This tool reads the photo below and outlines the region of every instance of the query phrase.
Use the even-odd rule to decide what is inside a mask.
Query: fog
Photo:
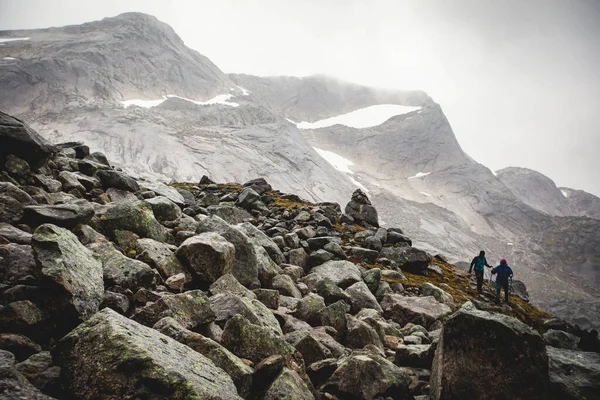
[[[556,1],[421,0],[417,1],[282,0],[150,1],[0,0],[0,29],[38,28],[81,23],[129,11],[146,12],[171,25],[187,44],[208,57],[226,72],[239,72],[258,75],[308,75],[318,73],[376,87],[424,90],[442,105],[464,150],[475,159],[494,170],[509,166],[529,167],[546,174],[559,185],[585,190],[600,196],[600,169],[597,162],[600,148],[600,2],[592,0]]]

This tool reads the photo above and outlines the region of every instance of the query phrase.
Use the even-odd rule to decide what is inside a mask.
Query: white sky
[[[258,75],[305,75],[320,73],[363,84],[386,88],[423,89],[442,105],[464,150],[475,159],[494,170],[509,166],[529,167],[546,174],[559,185],[583,189],[600,196],[600,168],[597,160],[600,147],[600,1],[590,0],[415,0],[411,1],[391,0],[209,0],[182,1],[174,0],[86,0],[0,0],[0,29],[37,28],[81,23],[129,11],[146,12],[171,25],[188,45],[208,57],[226,72],[240,72]]]

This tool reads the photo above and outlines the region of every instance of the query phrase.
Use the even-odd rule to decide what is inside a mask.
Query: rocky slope
[[[379,91],[322,77],[257,77],[224,73],[207,58],[188,48],[170,27],[152,17],[137,12],[76,26],[38,30],[0,32],[0,38],[29,39],[4,42],[0,49],[0,109],[24,119],[53,143],[83,140],[94,150],[102,150],[115,164],[134,175],[151,180],[198,181],[204,174],[220,182],[243,182],[262,176],[275,187],[313,201],[345,202],[357,187],[366,187],[383,220],[382,225],[400,225],[419,245],[434,254],[443,253],[452,261],[467,261],[483,247],[493,260],[508,256],[520,277],[527,283],[534,301],[549,307],[548,292],[558,292],[570,304],[599,304],[595,262],[600,255],[596,244],[597,223],[570,218],[565,225],[553,215],[598,217],[598,199],[574,192],[568,204],[573,213],[567,215],[554,187],[549,193],[557,204],[530,200],[542,177],[511,185],[464,154],[441,107],[421,91]],[[366,107],[385,104],[413,107],[412,111],[360,129],[342,125],[305,129],[308,124]],[[571,250],[538,235],[544,228],[551,232],[562,231],[582,254],[565,257]],[[350,161],[353,175],[333,167],[313,147],[340,155]],[[583,314],[582,326],[600,326],[599,315],[584,313],[589,307],[576,306]],[[552,309],[563,317],[578,317],[562,306]],[[515,188],[524,189],[523,197]]]
[[[273,189],[263,178],[242,184],[216,184],[205,177],[198,183],[178,183],[170,186],[134,178],[113,168],[102,153],[93,153],[81,142],[52,146],[20,121],[0,112],[0,139],[3,143],[0,188],[0,393],[6,399],[139,398],[168,399],[453,399],[467,396],[542,399],[595,398],[600,392],[600,340],[596,331],[589,332],[555,319],[528,303],[525,286],[514,282],[511,304],[494,304],[491,286],[478,296],[468,274],[414,246],[400,228],[379,228],[378,213],[364,193],[357,189],[343,211],[337,203],[311,203]],[[497,368],[511,372],[498,377]]]

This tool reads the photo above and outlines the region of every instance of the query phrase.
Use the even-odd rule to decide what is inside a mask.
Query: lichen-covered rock
[[[275,263],[279,265],[285,261],[285,257],[277,245],[267,235],[250,223],[246,222],[237,225],[236,227],[244,231],[249,238],[256,244],[261,246],[265,249],[269,256]]]
[[[138,252],[137,259],[147,264],[158,271],[163,279],[167,279],[172,276],[182,273],[186,274],[186,282],[191,281],[191,275],[184,267],[171,249],[172,246],[147,238],[145,238],[136,240],[135,249]]]
[[[30,164],[34,166],[38,166],[42,164],[49,158],[52,153],[53,149],[49,142],[26,124],[20,120],[0,111],[0,137],[2,145],[0,148],[0,165],[4,165],[6,158],[9,154],[15,155],[25,160]]]
[[[341,399],[363,399],[367,400],[390,397],[396,399],[403,399],[408,398],[408,391],[410,378],[407,372],[379,355],[364,351],[357,351],[337,362],[337,368],[322,388],[322,392],[328,393]]]
[[[35,277],[38,273],[32,249],[30,245],[21,245],[9,243],[5,245],[0,245],[0,282],[6,283],[15,282],[29,275]]]
[[[402,366],[420,368],[431,369],[435,351],[435,347],[430,344],[420,345],[408,345],[400,344],[396,349],[395,361],[393,362],[397,365]]]
[[[285,253],[286,261],[290,264],[299,266],[306,271],[308,267],[309,263],[309,256],[303,248],[296,248],[298,249],[293,249]]]
[[[572,350],[577,350],[579,343],[581,339],[575,335],[562,331],[549,329],[543,336],[544,340],[548,345],[556,348],[560,348]]]
[[[321,312],[325,307],[325,303],[323,298],[317,294],[311,293],[299,301],[296,307],[296,310],[294,314],[296,317],[307,322],[312,325],[318,325],[321,321]]]
[[[25,206],[38,204],[29,194],[28,194],[15,185],[9,182],[0,182],[0,222],[9,223],[19,222],[23,215],[23,209]]]
[[[7,223],[0,223],[0,237],[4,237],[9,241],[17,244],[24,245],[30,245],[31,241],[32,234],[24,231],[13,226]]]
[[[67,230],[51,224],[45,224],[37,228],[32,238],[32,245],[37,263],[41,268],[41,275],[52,295],[48,300],[56,305],[56,311],[61,313],[64,318],[75,317],[82,320],[87,320],[97,311],[102,299],[104,290],[102,264],[96,259],[91,251],[82,245],[74,234]]]
[[[33,205],[24,207],[23,212],[23,219],[29,225],[33,227],[46,223],[50,223],[59,226],[67,228],[71,228],[79,224],[84,224],[90,221],[94,215],[94,210],[92,204],[85,200],[77,200],[65,204],[49,205]]]
[[[290,276],[285,274],[281,274],[274,277],[271,281],[271,288],[280,291],[281,295],[295,297],[293,298],[302,299],[302,294],[295,284]]]
[[[600,391],[600,354],[592,352],[585,352],[547,347],[547,351],[549,360],[549,375],[553,393],[555,399],[573,400],[586,399],[598,399]]]
[[[134,233],[143,238],[150,238],[160,242],[173,243],[174,239],[169,233],[154,217],[152,210],[149,205],[142,201],[133,201],[135,202],[122,203],[109,206],[107,210],[100,217],[100,225],[105,233],[111,238],[115,238],[115,231],[129,231]]]
[[[176,251],[176,255],[188,269],[196,277],[201,281],[210,283],[214,282],[221,276],[232,272],[235,261],[236,253],[236,247],[216,232],[205,232],[192,237],[184,241]]]
[[[53,398],[43,394],[30,383],[15,367],[15,359],[13,354],[4,350],[0,350],[0,396],[6,400],[20,400],[24,399],[31,400],[53,400]]]
[[[153,303],[146,306],[132,316],[132,319],[147,326],[152,326],[161,319],[165,317],[171,317],[187,329],[194,329],[199,325],[213,321],[215,317],[214,313],[211,308],[208,298],[200,290],[194,290],[179,294],[166,295],[161,297]]]
[[[361,273],[357,267],[352,262],[346,261],[329,261],[312,269],[311,272],[320,278],[329,278],[338,286],[344,289],[353,284],[362,281]]]
[[[41,322],[46,318],[38,306],[29,300],[20,300],[8,304],[0,309],[0,330],[6,332],[31,332]]]
[[[252,291],[255,295],[257,299],[267,307],[273,310],[277,310],[279,307],[280,294],[278,290],[270,289],[259,288]]]
[[[384,347],[378,334],[370,325],[363,321],[350,315],[347,315],[346,342],[347,346],[356,349],[361,349],[368,345],[373,345],[382,350]]]
[[[385,317],[393,320],[403,326],[409,322],[427,327],[437,320],[451,314],[452,310],[446,305],[438,302],[433,296],[419,297],[409,297],[396,294],[389,294],[384,296],[381,304]]]
[[[173,202],[167,198],[163,196],[158,196],[144,201],[150,205],[153,211],[155,218],[159,221],[172,221],[176,220],[182,216],[182,212],[178,205]]]
[[[101,311],[60,340],[53,353],[58,365],[62,367],[62,375],[69,388],[77,398],[96,399],[150,398],[155,399],[241,399],[231,378],[220,368],[205,356],[174,340],[153,329],[141,325],[108,309]]]
[[[107,170],[101,170],[97,172],[97,176],[105,189],[110,188],[115,188],[132,192],[135,192],[139,190],[139,184],[132,178],[122,173],[117,171]]]
[[[239,357],[245,358],[257,363],[269,356],[276,355],[294,355],[296,352],[295,348],[284,340],[283,337],[275,334],[272,329],[253,324],[241,314],[237,314],[227,322],[224,328],[222,338],[222,344],[229,350]]]
[[[247,365],[238,357],[215,341],[198,333],[187,330],[172,318],[166,317],[157,322],[153,328],[185,345],[207,357],[218,367],[224,370],[232,379],[240,395],[245,398],[248,396],[252,385],[252,379],[253,369]]]
[[[446,304],[454,302],[454,298],[449,294],[445,291],[438,287],[426,281],[421,287],[421,296],[433,296],[438,302]]]
[[[467,302],[454,314],[448,319],[444,325],[434,359],[431,380],[433,399],[495,398],[528,399],[550,399],[548,373],[548,358],[542,337],[535,331],[515,318],[500,314],[477,310],[472,303]]]
[[[301,353],[306,364],[309,365],[315,362],[328,358],[332,356],[331,351],[314,336],[313,336],[309,330],[301,330],[286,334],[284,338],[289,343],[292,345]]]
[[[315,398],[310,389],[297,372],[289,369],[285,368],[269,387],[266,391],[263,398],[265,400],[313,400]]]
[[[208,214],[217,216],[221,218],[225,221],[230,224],[237,224],[242,223],[246,220],[252,218],[251,214],[243,209],[233,206],[220,204],[218,205],[214,205],[207,207]]]
[[[5,333],[0,333],[0,349],[8,351],[14,355],[18,361],[22,361],[26,359],[30,356],[41,351],[41,347],[29,338],[21,334]]]
[[[427,252],[413,247],[406,246],[404,247],[384,247],[381,252],[381,256],[396,262],[399,268],[404,269],[408,271],[419,272],[427,268],[433,259]]]
[[[345,302],[341,300],[331,304],[320,311],[320,315],[321,325],[326,326],[330,326],[334,328],[338,333],[341,337],[345,333],[347,322],[346,313],[350,312],[350,306]]]
[[[258,300],[238,295],[231,292],[224,292],[210,297],[210,306],[216,317],[216,322],[223,322],[227,321],[236,315],[243,315],[250,323],[270,329],[277,335],[283,334],[280,326],[276,318],[268,308]]]
[[[212,295],[214,295],[225,292],[229,292],[252,299],[256,299],[257,298],[256,294],[245,287],[239,283],[235,277],[231,274],[225,274],[215,281],[210,287],[210,291]]]
[[[15,365],[15,368],[32,384],[38,389],[46,393],[58,392],[60,390],[57,390],[60,385],[60,367],[51,365],[53,364],[52,356],[49,351],[43,351],[33,355],[24,361]]]
[[[381,312],[383,311],[377,300],[365,283],[361,281],[354,284],[347,288],[345,292],[349,299],[350,304],[352,308],[352,312],[356,313],[362,309],[366,308],[370,308],[375,310]]]

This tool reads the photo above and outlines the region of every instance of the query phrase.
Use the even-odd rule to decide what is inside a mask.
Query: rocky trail
[[[137,179],[113,168],[102,153],[92,153],[84,143],[50,144],[20,120],[0,112],[0,398],[11,399],[502,399],[600,399],[600,342],[597,331],[586,331],[555,318],[529,304],[526,286],[516,281],[510,304],[494,305],[494,289],[486,283],[483,295],[477,296],[474,279],[439,256],[417,249],[400,228],[380,228],[377,211],[363,192],[357,189],[344,209],[337,203],[310,203],[293,194],[282,194],[261,178],[243,183],[214,183],[206,176],[198,183],[165,184]]]

